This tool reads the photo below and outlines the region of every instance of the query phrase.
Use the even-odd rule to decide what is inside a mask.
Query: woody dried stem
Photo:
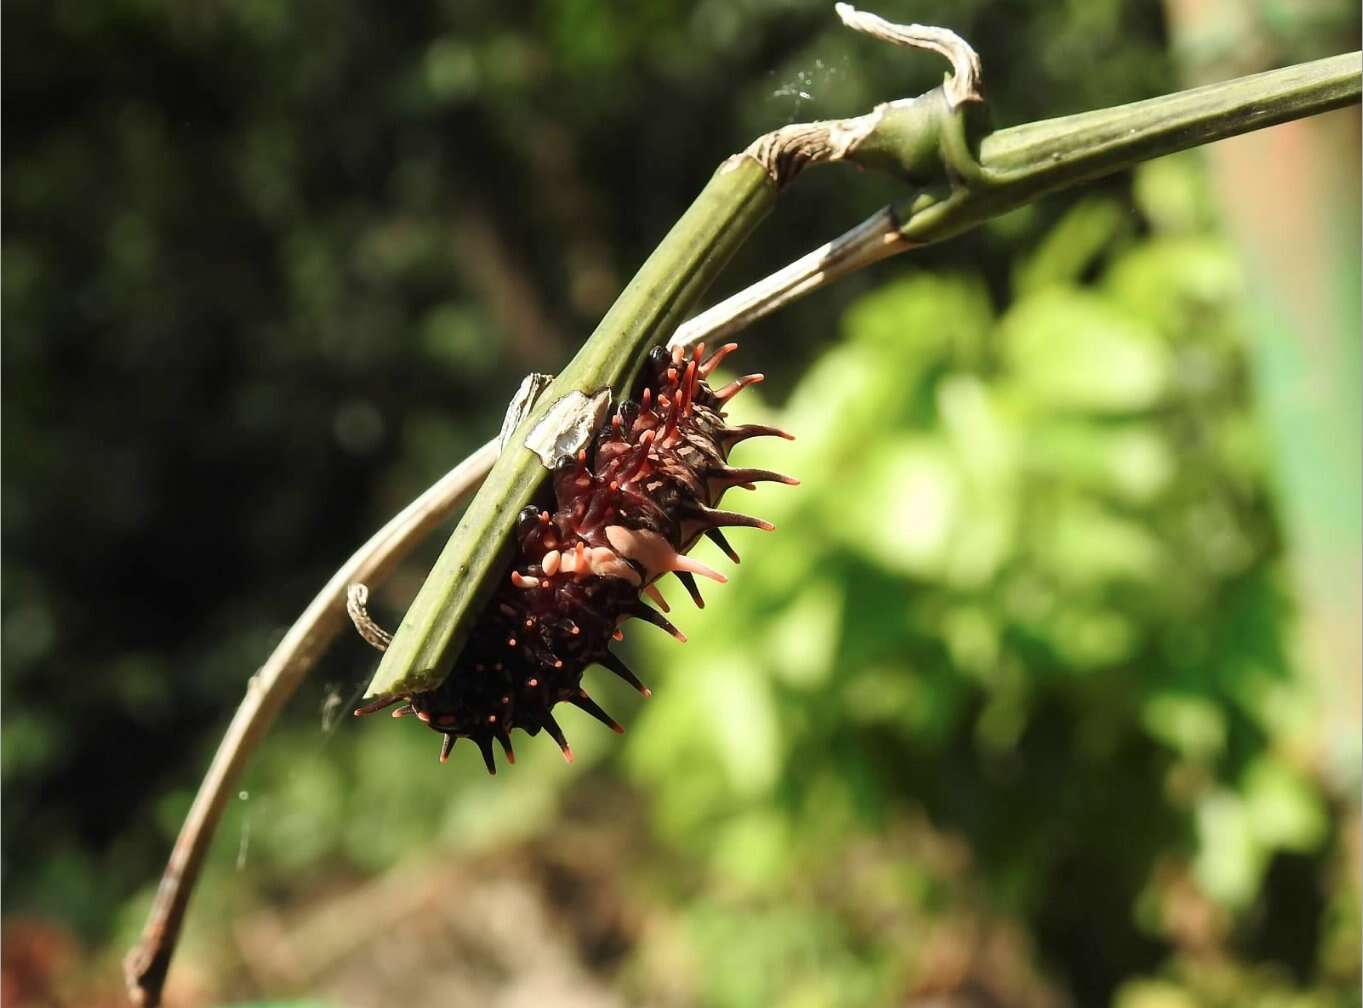
[[[346,624],[347,589],[356,582],[381,583],[410,551],[447,517],[451,509],[480,483],[496,453],[496,444],[489,442],[453,469],[378,531],[332,576],[249,681],[247,691],[216,752],[172,850],[140,942],[125,959],[125,975],[133,1004],[157,1005],[189,899],[222,811],[247,761],[281,709]]]
[[[927,95],[880,105],[865,116],[783,128],[765,136],[723,166],[697,202],[641,270],[580,353],[520,425],[499,462],[497,441],[486,443],[384,526],[332,576],[257,672],[216,753],[173,849],[140,942],[124,961],[129,994],[135,1005],[158,1004],[189,899],[229,794],[278,712],[346,623],[348,590],[355,584],[377,585],[478,486],[485,486],[432,575],[424,606],[414,605],[384,657],[407,665],[387,683],[391,686],[426,661],[439,672],[458,650],[461,622],[475,609],[513,517],[545,474],[539,459],[521,446],[525,436],[566,392],[626,389],[649,345],[689,345],[730,335],[755,320],[855,270],[922,244],[942,240],[1052,191],[1120,170],[1143,160],[1359,101],[1360,54],[1344,55],[1114,108],[986,133],[974,111],[981,107],[980,61],[961,38],[942,29],[896,25],[838,4],[838,14],[849,27],[885,41],[938,51],[952,62],[954,73]],[[842,160],[893,173],[909,185],[906,197],[845,234],[680,326],[709,282],[786,185],[806,166]],[[355,594],[350,608],[377,645],[385,637]]]

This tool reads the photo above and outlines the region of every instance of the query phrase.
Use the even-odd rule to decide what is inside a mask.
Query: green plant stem
[[[478,611],[490,595],[501,572],[516,516],[532,500],[547,475],[543,459],[524,445],[526,439],[556,403],[575,392],[590,398],[605,389],[617,396],[627,390],[650,348],[665,343],[733,253],[775,202],[776,184],[753,159],[741,156],[727,160],[634,277],[573,360],[548,388],[514,434],[430,572],[385,652],[366,696],[377,697],[437,687],[448,674],[472,626],[470,614]]]
[[[947,195],[927,190],[900,204],[901,235],[918,245],[947,238],[1053,191],[1110,174],[1145,160],[1359,102],[1363,55],[1357,52],[1248,76],[1120,106],[1012,127],[989,134],[979,144],[978,166],[956,165],[968,179]],[[959,120],[944,127],[959,131]]]

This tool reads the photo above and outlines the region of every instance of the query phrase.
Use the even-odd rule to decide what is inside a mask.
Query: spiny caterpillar
[[[571,762],[573,753],[551,710],[560,701],[575,705],[618,733],[624,730],[581,687],[582,674],[590,664],[602,664],[647,697],[651,693],[607,646],[622,637],[620,625],[629,616],[651,622],[684,643],[686,638],[662,613],[642,601],[641,592],[669,611],[654,582],[665,573],[675,573],[699,608],[704,605],[694,575],[724,583],[726,577],[685,554],[704,533],[737,564],[738,558],[721,530],[732,525],[772,530],[770,522],[715,508],[725,491],[734,486],[752,489],[758,480],[795,484],[796,479],[765,470],[731,468],[726,463],[733,446],[751,437],[791,435],[767,425],[726,426],[723,406],[739,391],[762,380],[762,374],[745,375],[715,392],[705,380],[736,346],[730,342],[705,359],[703,346],[690,353],[656,347],[648,357],[641,396],[619,404],[587,450],[559,459],[552,474],[553,512],[530,506],[517,517],[515,559],[447,679],[433,691],[383,697],[355,711],[368,714],[402,700],[393,717],[413,714],[443,736],[440,760],[445,762],[457,738],[468,737],[479,747],[489,773],[497,772],[491,740],[499,741],[509,762],[515,762],[509,731],[517,727],[534,736],[543,728]]]

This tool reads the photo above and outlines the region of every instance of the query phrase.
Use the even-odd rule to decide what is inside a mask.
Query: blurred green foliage
[[[1244,272],[1216,223],[1200,160],[1190,154],[1021,210],[973,234],[876,269],[754,328],[740,363],[770,373],[765,400],[747,391],[735,407],[798,432],[793,446],[744,446],[741,458],[803,479],[741,501],[780,530],[738,541],[744,561],[703,612],[678,612],[688,646],[630,631],[652,701],[602,683],[603,701],[630,728],[624,744],[570,711],[563,719],[580,761],[567,769],[552,746],[518,738],[519,764],[488,780],[471,749],[438,766],[431,732],[341,718],[374,662],[354,640],[329,655],[244,780],[193,906],[183,962],[213,996],[276,997],[232,927],[261,907],[308,908],[340,888],[434,854],[477,872],[494,851],[608,877],[622,936],[581,956],[630,1002],[727,1006],[899,1004],[945,991],[995,1004],[1338,1006],[1358,1001],[1357,765],[1344,782],[1321,772],[1312,734],[1320,703],[1295,659],[1293,604],[1243,338]],[[366,533],[497,428],[502,407],[526,370],[555,370],[721,158],[782,121],[848,113],[937,83],[940,65],[848,37],[822,3],[478,4],[128,3],[16,3],[6,8],[4,200],[4,908],[9,922],[44,919],[76,933],[100,982],[140,925],[159,867],[246,678],[311,594]],[[1158,6],[1126,0],[1066,4],[933,1],[879,12],[957,28],[983,52],[996,121],[1008,124],[1146,97],[1176,87]],[[895,193],[890,183],[831,171],[804,179],[733,267],[732,289],[848,227]],[[1268,4],[1303,59],[1345,48],[1358,12],[1319,4],[1305,21]],[[383,595],[399,610],[422,574],[414,564]],[[567,902],[564,929],[586,928],[586,899]],[[365,934],[374,959],[384,959],[384,933]]]
[[[971,853],[969,910],[1024,920],[1043,961],[1060,962],[1077,1004],[1103,1003],[1119,972],[1158,968],[1160,944],[1185,937],[1164,892],[1177,877],[1225,915],[1200,939],[1243,950],[1292,934],[1274,953],[1299,976],[1315,976],[1324,946],[1355,936],[1317,931],[1329,894],[1273,879],[1271,865],[1324,855],[1332,836],[1330,800],[1303,761],[1312,726],[1313,700],[1290,668],[1273,522],[1236,321],[1241,275],[1231,248],[1177,217],[1142,170],[1135,191],[1150,232],[1137,238],[1115,200],[1080,200],[1017,268],[1015,294],[999,314],[974,278],[913,271],[855,302],[845,316],[840,340],[801,381],[778,419],[801,436],[779,462],[808,479],[797,493],[763,493],[758,509],[781,529],[696,623],[684,656],[649,647],[669,676],[643,714],[628,754],[631,773],[649,788],[660,833],[678,848],[703,852],[708,878],[732,899],[695,910],[696,941],[719,963],[756,954],[787,965],[749,993],[709,990],[708,1004],[800,1004],[811,983],[870,987],[859,1003],[888,1003],[919,962],[908,952],[926,894],[949,882],[882,839],[917,822],[965,842]],[[801,945],[820,932],[861,955],[844,964],[800,956]],[[778,906],[787,924],[732,939],[756,908]],[[849,844],[869,844],[869,892],[847,875]],[[861,918],[877,900],[893,908],[903,940],[885,941],[885,920]],[[1183,158],[1147,170],[1197,179],[1196,162]]]

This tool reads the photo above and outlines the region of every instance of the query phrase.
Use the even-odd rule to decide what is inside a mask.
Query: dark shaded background
[[[1357,716],[1317,730],[1349,668],[1299,655],[1312,599],[1283,545],[1314,520],[1309,508],[1283,516],[1274,450],[1312,435],[1273,404],[1276,364],[1256,348],[1256,297],[1273,286],[1222,235],[1238,211],[1214,199],[1219,177],[1192,154],[1048,200],[959,239],[877,267],[755,327],[742,357],[770,375],[763,398],[803,440],[771,464],[805,478],[794,498],[760,497],[783,531],[746,549],[742,577],[717,590],[684,655],[649,646],[641,656],[660,694],[646,714],[613,693],[632,737],[581,745],[587,766],[564,771],[546,753],[487,783],[469,756],[435,767],[435,740],[406,725],[335,723],[374,663],[356,641],[337,647],[287,714],[224,828],[173,985],[183,1003],[300,993],[332,1003],[519,1003],[552,978],[555,1003],[754,1004],[1101,1004],[1345,1004],[1357,996]],[[635,4],[10,3],[4,20],[4,886],[6,1001],[83,1003],[117,989],[116,957],[135,933],[171,839],[247,677],[318,586],[371,530],[491,433],[522,374],[557,369],[720,160],[775,124],[847,113],[934,85],[940,65],[848,36],[823,4]],[[951,25],[981,50],[996,121],[1009,124],[1152,96],[1219,65],[1223,76],[1354,47],[1358,13],[1348,5],[1228,6],[1219,21],[1124,1],[886,6],[885,16]],[[736,261],[721,293],[752,282],[894,198],[894,184],[834,168],[805,177]],[[1352,206],[1321,186],[1307,205],[1351,223],[1323,333],[1357,331],[1357,146],[1351,111],[1306,159],[1344,156]],[[1332,440],[1357,436],[1356,384],[1336,399]],[[393,619],[419,581],[416,564],[383,594]]]

